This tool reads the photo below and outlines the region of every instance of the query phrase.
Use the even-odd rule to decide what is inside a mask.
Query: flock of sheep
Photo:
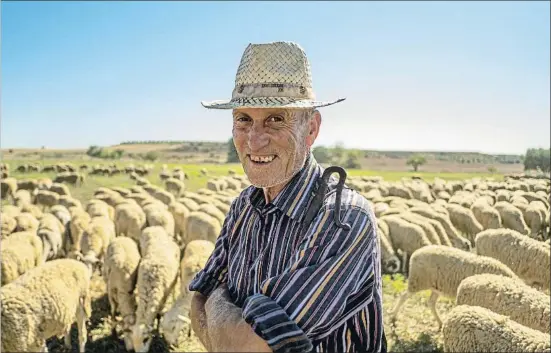
[[[377,178],[361,177],[350,180],[348,184],[361,193],[370,201],[377,219],[378,232],[381,244],[383,269],[387,272],[406,272],[408,279],[408,289],[399,299],[390,316],[394,321],[407,298],[418,291],[430,290],[429,306],[443,337],[444,350],[448,352],[468,352],[481,351],[550,352],[550,263],[551,249],[549,244],[550,192],[550,179],[508,178],[502,182],[478,179],[449,182],[437,179],[431,184],[415,179],[405,179],[397,183],[390,183]],[[439,295],[456,298],[456,304],[443,323],[435,307]]]
[[[2,351],[45,351],[47,338],[64,335],[66,347],[72,347],[69,332],[74,322],[77,326],[80,352],[84,350],[88,338],[86,323],[91,316],[90,287],[92,275],[99,275],[105,283],[112,319],[118,327],[112,334],[121,338],[127,350],[148,352],[154,335],[162,336],[171,345],[191,334],[189,282],[202,267],[212,250],[232,201],[250,183],[245,176],[234,174],[209,179],[206,186],[194,192],[185,189],[186,174],[180,169],[170,170],[164,166],[161,172],[162,187],[151,183],[144,173],[122,169],[136,184],[130,187],[99,187],[92,198],[83,203],[72,196],[65,183],[74,184],[66,175],[82,175],[74,169],[54,169],[59,175],[54,179],[18,179],[7,176],[2,179],[2,196],[9,204],[2,207],[1,227],[2,241],[1,257]],[[500,351],[550,352],[550,282],[549,207],[550,179],[512,178],[499,182],[488,179],[445,181],[437,178],[431,184],[417,178],[391,182],[374,177],[349,177],[347,185],[364,195],[374,210],[382,253],[383,272],[388,273],[405,273],[408,278],[408,287],[389,316],[395,319],[409,296],[419,291],[430,290],[429,306],[443,337],[444,350],[449,352]],[[439,295],[455,298],[456,306],[442,320],[435,307]]]
[[[1,229],[2,233],[1,265],[2,269],[2,351],[42,351],[46,349],[46,339],[55,336],[65,336],[67,348],[71,347],[70,330],[73,323],[77,323],[80,351],[84,351],[87,340],[86,322],[91,316],[89,288],[92,275],[99,272],[105,282],[113,321],[118,314],[121,319],[119,323],[126,349],[141,352],[148,352],[154,334],[160,331],[167,342],[173,344],[190,333],[188,283],[203,266],[211,252],[232,201],[250,183],[242,176],[233,176],[208,182],[210,189],[224,188],[221,192],[205,188],[196,192],[186,191],[177,169],[165,182],[164,188],[152,184],[138,175],[130,172],[130,176],[137,184],[130,188],[98,188],[94,193],[94,197],[84,204],[72,197],[66,185],[43,178],[32,182],[10,178],[2,180],[2,194],[9,204],[2,207]],[[166,305],[172,297],[172,305]]]

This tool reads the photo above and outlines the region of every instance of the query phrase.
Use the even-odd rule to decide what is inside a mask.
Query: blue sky
[[[550,147],[550,2],[160,2],[67,2],[2,2],[1,47],[2,90],[1,147],[30,147],[67,148],[114,144],[126,140],[201,140],[224,141],[231,136],[231,111],[205,110],[199,101],[230,98],[239,59],[247,44],[282,40],[299,42],[304,48],[312,64],[314,88],[319,99],[348,98],[343,103],[321,109],[323,121],[317,145],[330,145],[342,140],[345,146],[372,149],[478,151],[492,153],[524,153],[527,147]]]

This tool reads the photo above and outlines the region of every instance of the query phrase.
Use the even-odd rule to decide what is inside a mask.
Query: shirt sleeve
[[[189,291],[197,291],[207,297],[218,287],[222,284],[227,282],[228,250],[229,249],[228,238],[232,230],[234,223],[234,215],[238,199],[235,199],[232,204],[222,226],[220,234],[215,243],[215,247],[212,253],[202,269],[198,272],[188,286]]]
[[[243,308],[243,316],[257,334],[264,339],[274,352],[303,352],[313,350],[312,341],[326,333],[353,314],[346,305],[353,296],[356,309],[363,307],[372,300],[375,275],[374,263],[378,257],[376,251],[376,236],[373,219],[369,212],[359,207],[352,207],[345,211],[341,211],[341,221],[352,226],[349,231],[339,228],[333,221],[335,212],[333,208],[327,208],[318,214],[299,245],[291,265],[279,275],[269,278],[261,284],[260,293],[249,296],[245,301]]]

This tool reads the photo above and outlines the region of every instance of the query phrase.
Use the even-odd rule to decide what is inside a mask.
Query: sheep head
[[[148,325],[141,323],[137,323],[131,327],[131,341],[135,352],[148,352],[152,342],[153,336],[153,325]]]
[[[181,313],[180,310],[176,311],[170,310],[163,317],[161,323],[161,327],[163,336],[167,342],[171,345],[177,345],[180,333],[184,332],[186,336],[190,334],[191,328],[191,321],[187,314],[190,313]]]

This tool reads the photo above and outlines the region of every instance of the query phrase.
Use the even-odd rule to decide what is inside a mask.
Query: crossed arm
[[[256,334],[251,327],[242,317],[242,310],[233,304],[230,297],[226,286],[222,285],[215,290],[207,297],[199,293],[195,293],[192,301],[191,314],[192,328],[209,352],[273,352],[265,341]]]
[[[278,275],[266,279],[260,286],[260,292],[247,297],[241,309],[234,305],[225,286],[227,278],[227,247],[224,236],[219,237],[213,254],[205,267],[192,282],[190,289],[207,294],[195,294],[192,304],[192,328],[209,351],[302,352],[312,351],[314,340],[325,335],[342,324],[364,306],[371,301],[375,278],[374,267],[376,238],[370,217],[361,209],[351,208],[345,212],[344,222],[351,224],[352,229],[344,234],[332,222],[334,209],[327,209],[320,213],[299,245],[290,265]],[[363,299],[352,308],[346,305],[352,296]]]

